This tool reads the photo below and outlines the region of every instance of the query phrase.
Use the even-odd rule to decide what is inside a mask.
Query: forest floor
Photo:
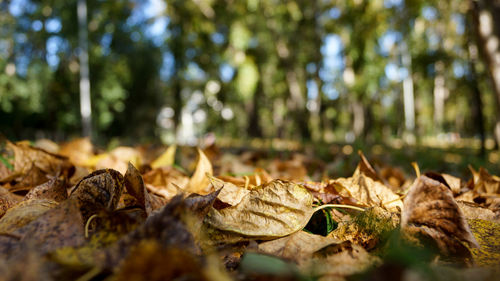
[[[409,146],[397,141],[389,144],[302,144],[293,141],[267,140],[206,142],[203,148],[170,145],[111,146],[106,150],[97,148],[87,139],[78,139],[65,143],[56,143],[46,140],[13,142],[2,138],[0,147],[0,280],[327,280],[496,280],[500,273],[500,181],[499,152],[489,149],[484,157],[478,157],[478,148],[465,142],[446,146],[429,143],[418,146]]]

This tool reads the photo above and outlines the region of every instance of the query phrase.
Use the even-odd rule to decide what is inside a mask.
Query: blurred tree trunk
[[[497,145],[500,144],[500,47],[499,43],[500,35],[500,5],[499,1],[487,0],[481,0],[477,1],[472,1],[473,9],[473,17],[474,25],[477,36],[478,46],[486,65],[487,65],[496,99],[495,100],[497,104],[497,113],[494,134]]]
[[[248,128],[247,131],[250,137],[260,138],[263,136],[262,129],[260,123],[260,115],[259,117],[260,112],[259,107],[260,101],[263,97],[263,86],[262,77],[260,77],[257,83],[256,89],[253,95],[253,101],[249,104],[248,109],[247,116],[249,116]]]
[[[88,38],[87,15],[87,7],[86,0],[78,0],[77,6],[78,26],[78,33],[79,55],[80,77],[79,87],[80,91],[80,109],[82,121],[82,134],[86,137],[91,137],[92,131],[91,108],[90,85],[88,55]]]
[[[435,64],[435,69],[434,88],[433,92],[434,100],[434,131],[437,133],[441,133],[443,130],[444,115],[445,105],[445,101],[448,95],[448,90],[445,85],[444,68],[444,63],[441,61],[437,61]]]
[[[304,90],[302,89],[301,84],[305,86],[305,81],[299,81],[298,69],[293,67],[291,71],[290,69],[286,74],[286,79],[288,86],[290,97],[288,101],[288,106],[289,110],[293,116],[295,123],[298,127],[301,139],[310,139],[310,134],[308,122],[309,118],[306,106]]]
[[[407,137],[407,141],[414,142],[415,138],[415,113],[414,90],[413,78],[412,65],[412,59],[407,45],[404,40],[400,46],[402,62],[403,66],[408,70],[408,75],[403,81],[403,96],[405,123],[405,129]]]
[[[474,10],[472,5],[474,5],[472,1],[470,1],[470,6],[467,17],[466,26],[467,31],[466,36],[466,48],[468,52],[469,67],[469,71],[467,76],[467,80],[472,93],[472,100],[471,107],[472,114],[477,131],[480,137],[480,156],[483,157],[485,156],[485,127],[483,117],[483,107],[481,98],[481,94],[479,88],[477,79],[476,66],[477,61],[478,57],[478,50],[474,40],[474,29],[470,26],[474,26],[473,21]]]

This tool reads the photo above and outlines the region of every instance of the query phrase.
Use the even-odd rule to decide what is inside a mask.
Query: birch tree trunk
[[[78,33],[79,37],[79,52],[80,80],[79,84],[80,94],[80,110],[82,121],[82,134],[86,137],[91,137],[92,133],[91,104],[89,72],[88,53],[88,38],[87,15],[87,7],[86,0],[78,0],[77,7],[78,23],[79,29]]]

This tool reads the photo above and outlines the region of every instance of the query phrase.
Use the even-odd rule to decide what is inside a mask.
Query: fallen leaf
[[[388,212],[388,211],[380,207],[372,207],[348,220],[340,221],[338,227],[330,233],[330,236],[341,241],[350,241],[353,243],[361,246],[368,250],[371,250],[384,241],[387,240],[391,232],[399,226],[399,218],[396,214]]]
[[[210,280],[204,272],[204,267],[199,258],[179,247],[174,244],[167,248],[155,240],[145,240],[137,244],[130,252],[117,269],[113,279],[116,280],[150,280],[154,281],[171,280]]]
[[[211,208],[205,219],[206,224],[215,229],[257,239],[268,239],[285,236],[298,231],[306,225],[313,212],[312,206],[313,196],[303,187],[294,183],[278,180],[276,180],[251,190],[238,205],[218,210]]]
[[[110,169],[104,169],[102,170],[98,170],[83,178],[75,187],[72,191],[69,197],[76,199],[79,203],[83,218],[86,221],[93,214],[99,211],[99,209],[114,210],[117,206],[123,190],[123,176],[118,171]]]
[[[442,173],[429,172],[425,173],[425,175],[430,178],[434,179],[441,182],[451,189],[454,195],[455,194],[459,194],[461,191],[461,179],[448,174]]]
[[[186,251],[192,253],[199,253],[199,249],[194,242],[193,236],[189,231],[183,220],[187,210],[185,201],[181,195],[175,197],[165,206],[150,216],[141,226],[106,249],[103,256],[104,260],[100,261],[102,265],[111,268],[119,264],[121,260],[128,255],[133,248],[143,240],[155,240],[164,247],[173,246],[182,248]]]
[[[86,166],[88,160],[94,156],[94,148],[89,138],[77,138],[65,143],[61,145],[59,152],[62,155],[68,157],[71,162],[75,165],[80,166]]]
[[[308,259],[311,258],[313,253],[329,245],[342,243],[343,242],[331,237],[325,237],[320,235],[312,234],[303,231],[299,231],[288,236],[259,244],[258,249],[264,253],[289,259],[299,263],[303,262]]]
[[[500,193],[500,178],[496,176],[490,175],[487,170],[482,167],[481,166],[478,172],[474,170],[470,165],[469,168],[473,175],[473,190],[476,192],[481,193],[496,194]]]
[[[73,167],[69,162],[67,158],[59,155],[50,153],[38,148],[32,147],[29,144],[23,143],[14,144],[4,139],[0,141],[0,153],[2,161],[0,161],[0,183],[13,182],[17,183],[12,186],[19,190],[23,189],[28,190],[32,187],[43,183],[47,181],[46,175],[56,176],[63,175],[67,177],[71,176],[73,172]]]
[[[328,246],[315,252],[312,259],[300,266],[303,271],[309,272],[311,276],[315,277],[319,280],[345,280],[345,277],[362,272],[374,266],[381,264],[381,259],[375,256],[370,255],[363,247],[353,244],[348,241],[341,243]]]
[[[96,169],[105,169],[107,168],[116,170],[123,174],[126,172],[129,162],[133,163],[136,166],[140,166],[143,161],[140,152],[134,148],[123,146],[119,146],[108,152],[96,155],[89,158],[85,161],[82,166],[95,168]]]
[[[492,210],[488,208],[483,207],[478,204],[472,202],[458,201],[457,202],[457,203],[464,215],[466,219],[478,219],[485,220],[493,222],[500,223],[500,214],[496,213]]]
[[[170,199],[180,192],[183,188],[187,186],[189,179],[186,175],[177,169],[172,167],[160,167],[147,172],[142,177],[146,187],[150,192],[158,195],[162,196],[167,199]],[[180,187],[181,189],[177,188]]]
[[[210,182],[206,175],[206,174],[213,175],[213,171],[211,163],[202,150],[198,148],[198,154],[199,156],[195,171],[188,183],[185,189],[189,192],[193,193],[202,194],[202,195],[210,193],[212,191],[210,187]]]
[[[68,193],[67,193],[65,180],[55,177],[45,183],[35,187],[30,190],[25,196],[24,200],[37,199],[49,199],[58,202],[65,201],[68,197]]]
[[[465,242],[472,247],[479,247],[479,245],[471,232],[464,216],[453,197],[451,190],[443,184],[424,175],[418,178],[410,189],[404,201],[404,208],[401,217],[401,227],[405,233],[417,238],[422,237],[434,243],[441,255],[445,257],[452,257],[463,262],[468,263],[471,256],[469,250],[459,242]]]
[[[171,145],[166,149],[164,153],[161,154],[158,158],[151,162],[151,164],[150,164],[153,169],[166,166],[172,166],[174,163],[175,159],[176,145]]]
[[[239,187],[229,182],[226,182],[217,178],[210,176],[208,173],[206,176],[208,177],[215,190],[221,190],[217,198],[221,201],[232,206],[234,206],[241,202],[241,201],[250,191],[243,187]]]
[[[0,233],[10,233],[17,229],[22,227],[32,221],[36,219],[49,210],[57,206],[59,204],[53,200],[43,199],[33,199],[21,202],[8,210],[5,214],[0,220]]]
[[[7,210],[18,203],[18,202],[22,200],[22,197],[13,194],[6,189],[0,186],[0,218],[4,215]]]
[[[351,197],[357,200],[358,204],[363,204],[367,206],[380,206],[390,211],[397,211],[402,208],[403,204],[399,196],[395,194],[392,190],[383,184],[375,173],[375,172],[364,156],[360,154],[362,160],[360,161],[352,177],[348,178],[340,178],[330,182],[335,188],[339,194],[345,197]]]
[[[2,254],[9,256],[16,251],[32,249],[36,249],[39,253],[44,254],[53,251],[58,248],[69,246],[76,246],[80,245],[85,241],[84,234],[84,227],[77,200],[70,199],[45,212],[39,217],[22,227],[17,229],[11,233],[11,237],[18,237],[13,241],[12,239],[8,240],[6,236],[0,236],[0,247]]]

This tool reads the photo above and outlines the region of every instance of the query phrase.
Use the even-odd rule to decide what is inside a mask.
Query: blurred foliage
[[[457,137],[477,137],[482,133],[477,118],[484,118],[484,130],[488,136],[492,135],[497,110],[485,67],[481,61],[470,62],[469,48],[475,39],[468,36],[470,1],[401,0],[290,1],[238,1],[224,0],[202,1],[164,0],[106,1],[88,0],[88,19],[91,89],[94,130],[98,140],[120,137],[133,140],[142,139],[185,140],[210,132],[229,137],[274,137],[321,142],[361,140],[375,142],[402,137],[406,130],[404,119],[403,81],[410,76],[414,87],[416,124],[413,134],[419,139],[426,136]],[[16,0],[0,2],[0,131],[13,139],[41,137],[64,139],[80,133],[79,90],[76,0]],[[475,88],[480,90],[483,107],[478,116],[473,93]],[[436,108],[436,87],[443,89],[442,108]],[[409,66],[402,61],[405,53],[412,59]],[[472,68],[476,69],[475,79],[471,79]]]

